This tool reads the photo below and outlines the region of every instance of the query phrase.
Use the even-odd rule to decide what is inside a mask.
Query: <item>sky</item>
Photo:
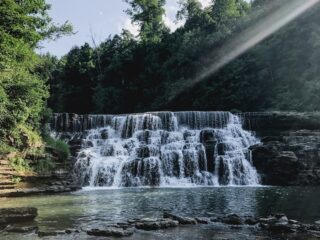
[[[127,29],[136,35],[138,30],[136,26],[132,25],[130,18],[124,11],[130,6],[122,0],[48,0],[47,2],[52,5],[49,13],[55,23],[63,23],[68,20],[73,26],[75,34],[71,36],[63,37],[55,41],[46,41],[41,43],[41,48],[37,50],[40,53],[44,53],[48,52],[59,57],[64,55],[74,46],[80,46],[87,42],[92,45],[92,39],[93,37],[97,45],[106,39],[111,35],[121,33],[122,29]],[[184,23],[182,22],[176,22],[175,19],[176,14],[179,8],[178,0],[168,0],[165,7],[166,13],[164,19],[165,24],[173,31]],[[200,1],[204,7],[210,4],[211,0],[200,0]]]

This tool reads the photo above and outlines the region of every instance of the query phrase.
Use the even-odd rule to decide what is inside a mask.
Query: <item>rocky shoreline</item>
[[[7,234],[13,233],[18,234],[33,234],[39,237],[69,236],[86,235],[98,237],[128,237],[133,235],[138,231],[156,231],[175,228],[192,226],[195,227],[203,225],[212,226],[213,228],[218,226],[222,227],[227,231],[231,231],[242,228],[247,228],[253,235],[271,237],[266,239],[277,239],[278,236],[282,239],[315,239],[320,238],[320,221],[315,222],[315,224],[305,224],[289,218],[284,214],[274,214],[267,217],[241,216],[236,214],[218,215],[211,213],[206,217],[184,216],[170,212],[163,212],[163,216],[159,218],[140,218],[130,219],[125,222],[121,222],[109,224],[102,228],[84,229],[68,229],[56,231],[43,231],[38,228],[37,223],[34,221],[37,216],[37,208],[7,208],[5,209],[0,209],[0,232]]]

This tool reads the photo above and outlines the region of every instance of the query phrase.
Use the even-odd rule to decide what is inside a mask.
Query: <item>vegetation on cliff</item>
[[[39,156],[39,161],[50,156],[45,150],[45,144],[41,135],[41,129],[43,125],[43,117],[46,107],[46,102],[49,95],[49,88],[46,82],[47,80],[43,71],[41,71],[44,62],[35,52],[39,42],[45,39],[54,39],[64,34],[71,33],[72,27],[67,23],[60,25],[54,24],[48,15],[48,11],[50,7],[45,0],[29,1],[31,0],[1,0],[0,3],[0,146],[1,144],[0,153],[16,152],[17,153],[13,163],[21,166],[27,169],[27,165],[22,163],[22,160],[28,156]]]

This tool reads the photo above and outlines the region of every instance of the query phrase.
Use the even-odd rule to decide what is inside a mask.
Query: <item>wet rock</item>
[[[217,146],[218,155],[225,155],[225,153],[227,150],[227,144],[225,143],[218,143]]]
[[[108,139],[108,130],[107,129],[103,129],[101,132],[101,138],[105,140],[106,139]]]
[[[244,222],[245,224],[250,225],[256,225],[258,222],[256,218],[252,217],[247,217]]]
[[[65,232],[66,234],[79,233],[80,233],[80,230],[76,229],[66,229]]]
[[[257,220],[261,223],[266,224],[274,223],[278,221],[277,220],[275,217],[271,216],[272,217],[263,218],[259,218],[259,220]]]
[[[193,218],[188,217],[184,217],[177,215],[171,214],[173,213],[164,212],[163,215],[164,218],[169,218],[173,220],[177,221],[181,224],[197,224],[197,221]]]
[[[215,130],[213,130],[205,129],[200,132],[200,142],[203,143],[208,144],[212,143],[210,144],[215,144],[217,141]]]
[[[273,233],[292,233],[296,231],[295,227],[291,225],[283,223],[274,223],[276,224],[272,224],[268,225],[267,229]]]
[[[230,214],[222,218],[221,222],[222,222],[226,224],[235,225],[239,225],[243,224],[243,219],[239,216],[236,214]]]
[[[38,231],[38,227],[36,226],[10,226],[10,225],[5,228],[5,231],[9,232],[20,233],[25,233],[36,232]]]
[[[141,219],[140,221],[135,223],[135,226],[137,229],[150,230],[164,229],[168,228],[177,227],[179,224],[179,222],[171,219]]]
[[[196,217],[195,219],[198,223],[203,224],[209,224],[210,223],[210,219],[205,217]]]
[[[299,222],[295,220],[291,219],[288,221],[290,224],[298,224]]]
[[[40,237],[55,236],[66,234],[66,232],[64,231],[38,231],[38,236]]]
[[[31,221],[35,219],[37,215],[37,209],[35,208],[3,208],[1,209],[0,210],[0,224],[8,223],[12,223],[21,222]]]
[[[257,131],[257,135],[261,138],[262,143],[251,147],[253,164],[256,168],[261,177],[263,184],[270,185],[320,185],[320,156],[319,152],[320,132],[320,127],[319,123],[320,115],[317,113],[291,113],[278,112],[274,113],[266,113],[262,115],[246,114],[245,118],[250,119],[247,123],[250,123],[250,130]]]
[[[132,228],[127,228],[127,229],[112,227],[108,227],[104,229],[92,229],[87,231],[87,234],[93,236],[97,236],[114,237],[121,237],[130,236],[134,233],[134,229]]]

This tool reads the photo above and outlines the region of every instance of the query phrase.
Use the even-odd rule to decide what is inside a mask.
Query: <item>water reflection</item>
[[[70,227],[77,227],[87,228],[93,226],[95,227],[117,221],[124,221],[129,218],[142,217],[158,217],[162,215],[163,210],[170,210],[180,214],[196,216],[204,216],[210,213],[235,213],[243,215],[254,215],[258,216],[267,215],[273,212],[284,212],[290,217],[305,222],[312,222],[320,219],[320,204],[318,200],[320,196],[320,188],[312,187],[303,188],[291,187],[285,188],[239,187],[227,188],[213,188],[165,189],[161,188],[104,190],[94,191],[82,191],[71,194],[58,195],[52,196],[38,196],[23,198],[0,200],[0,207],[10,207],[33,206],[39,208],[39,216],[37,220],[41,229],[64,229]]]

